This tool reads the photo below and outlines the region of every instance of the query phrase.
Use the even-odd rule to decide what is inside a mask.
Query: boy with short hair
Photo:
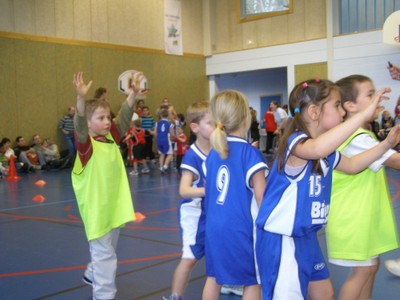
[[[85,101],[85,97],[90,89],[92,81],[85,85],[83,78],[83,72],[74,74],[73,83],[77,93],[77,112],[74,122],[78,153],[72,173],[72,182],[82,220],[90,247],[91,261],[88,265],[82,280],[93,287],[93,299],[114,299],[117,291],[115,281],[117,266],[116,248],[120,229],[126,223],[135,220],[130,189],[124,164],[118,147],[114,141],[110,132],[111,122],[110,106],[106,101],[97,99]],[[134,76],[135,84],[128,97],[127,102],[131,102],[139,94],[140,78],[144,74],[140,73]]]
[[[179,191],[182,198],[179,208],[179,217],[183,247],[181,260],[174,273],[172,284],[172,293],[168,300],[181,300],[187,285],[191,273],[197,261],[204,256],[205,231],[205,213],[203,200],[205,195],[205,175],[202,167],[211,147],[209,139],[214,128],[211,124],[208,101],[202,101],[192,104],[187,110],[187,117],[190,128],[196,136],[196,141],[185,154],[181,167],[182,175],[181,177]]]
[[[180,169],[184,155],[188,150],[188,141],[187,137],[184,132],[183,127],[183,125],[177,125],[176,128],[176,144],[177,148],[176,153],[176,168],[179,174],[181,174],[181,169]]]
[[[155,156],[153,150],[153,139],[155,122],[153,117],[151,116],[150,111],[148,106],[143,106],[142,110],[142,114],[141,118],[142,122],[142,127],[146,132],[145,138],[146,142],[145,147],[145,158],[147,158],[150,160],[154,160]]]
[[[137,119],[131,122],[131,126],[126,135],[124,141],[128,147],[128,163],[132,162],[133,166],[133,170],[128,174],[135,176],[139,175],[138,166],[139,162],[143,165],[142,174],[146,174],[150,172],[150,170],[147,165],[144,154],[144,150],[146,142],[145,137],[145,130],[141,126],[142,122],[141,119]]]
[[[161,109],[160,114],[161,120],[156,123],[155,129],[157,146],[159,154],[159,168],[162,174],[165,174],[172,159],[173,152],[172,141],[175,140],[174,125],[168,121],[169,111],[166,109]]]

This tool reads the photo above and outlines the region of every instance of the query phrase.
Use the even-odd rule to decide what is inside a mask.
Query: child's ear
[[[193,133],[197,133],[198,129],[198,124],[194,123],[190,123],[189,125],[190,129]]]
[[[311,120],[316,121],[319,119],[320,111],[321,111],[320,107],[314,104],[308,105],[307,112]]]
[[[346,112],[354,112],[355,108],[355,103],[349,100],[345,101],[342,105],[342,106]]]

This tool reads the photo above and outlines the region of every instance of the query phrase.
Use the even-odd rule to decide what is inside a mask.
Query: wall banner
[[[181,0],[164,0],[164,36],[165,52],[168,54],[183,55],[182,37],[181,18]]]

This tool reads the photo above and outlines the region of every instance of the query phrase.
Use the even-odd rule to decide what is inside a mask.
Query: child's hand
[[[83,72],[78,72],[78,73],[73,75],[73,83],[77,93],[80,97],[84,98],[89,90],[93,82],[92,80],[87,84],[84,83],[83,76]]]
[[[372,117],[376,115],[376,112],[380,112],[384,110],[384,107],[379,105],[380,102],[384,100],[390,99],[386,96],[382,96],[385,94],[391,92],[391,88],[385,87],[387,88],[383,88],[378,91],[372,96],[368,106],[364,109],[366,120],[369,121]]]
[[[132,96],[132,94],[137,98],[140,96],[146,95],[148,92],[148,90],[141,90],[140,87],[141,82],[144,77],[143,72],[137,71],[133,76],[132,84],[130,88],[129,89],[129,96]]]
[[[400,143],[400,125],[393,126],[389,133],[385,140],[390,146],[390,148],[393,148]]]

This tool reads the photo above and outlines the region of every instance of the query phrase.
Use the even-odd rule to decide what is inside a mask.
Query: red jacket
[[[274,114],[272,110],[267,110],[264,116],[265,128],[266,132],[275,132],[277,128],[277,123],[276,125]]]

